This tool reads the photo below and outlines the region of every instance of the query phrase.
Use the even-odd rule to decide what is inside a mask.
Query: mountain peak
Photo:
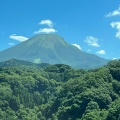
[[[53,48],[55,44],[59,44],[59,43],[64,45],[68,44],[63,38],[56,34],[41,34],[34,36],[31,38],[27,40],[29,41],[27,41],[29,46],[33,45],[40,46],[47,48]]]

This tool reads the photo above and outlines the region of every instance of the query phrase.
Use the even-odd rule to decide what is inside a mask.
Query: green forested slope
[[[26,61],[14,59],[11,59],[7,61],[0,62],[0,67],[7,67],[20,66],[27,66],[31,67],[29,66],[34,67],[32,66],[43,68],[49,65],[48,63],[38,63],[40,64],[33,63]]]
[[[107,66],[102,67],[98,69],[90,70],[85,70],[81,69],[77,70],[74,69],[69,66],[60,64],[55,65],[51,65],[41,69],[41,68],[33,66],[14,66],[9,67],[9,66],[0,68],[0,120],[119,120],[120,118],[120,61],[110,61]]]

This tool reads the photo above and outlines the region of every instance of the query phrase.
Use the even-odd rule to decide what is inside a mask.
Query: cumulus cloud
[[[97,47],[101,46],[98,44],[98,38],[96,38],[92,36],[87,36],[85,40],[83,41],[85,42],[89,45],[92,46]]]
[[[108,13],[106,16],[107,17],[111,17],[120,15],[120,5],[119,8],[113,11]]]
[[[48,33],[46,34],[53,33],[57,32],[58,31],[53,28],[44,28],[42,29],[41,29],[37,31],[33,32],[36,34],[43,33]]]
[[[16,40],[22,42],[28,40],[28,38],[23,36],[18,36],[15,34],[13,34],[8,37],[14,40]]]
[[[97,53],[102,55],[107,53],[106,52],[105,50],[101,50],[97,52]]]
[[[113,60],[117,60],[117,58],[113,58]]]
[[[74,46],[81,50],[83,49],[79,46],[81,45],[75,44],[71,44]]]
[[[49,27],[53,27],[53,22],[50,20],[43,20],[39,22],[39,24],[44,25],[48,25]]]
[[[117,30],[116,35],[115,36],[120,39],[120,22],[112,22],[111,25],[112,28],[116,28]]]
[[[11,46],[16,45],[13,43],[7,43]]]
[[[52,21],[48,19],[49,20],[43,20],[38,23],[42,25],[47,25],[49,27],[45,28],[41,28],[37,31],[34,32],[34,34],[44,33],[49,34],[50,33],[54,33],[58,31],[54,29],[53,26],[53,22]]]

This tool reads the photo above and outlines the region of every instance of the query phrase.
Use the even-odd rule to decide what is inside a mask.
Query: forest
[[[95,69],[88,70],[82,69],[75,69],[67,65],[62,64],[48,65],[37,66],[25,64],[16,65],[12,65],[8,64],[4,66],[3,64],[0,68],[0,120],[120,120],[120,60],[113,60],[106,65],[102,67]]]

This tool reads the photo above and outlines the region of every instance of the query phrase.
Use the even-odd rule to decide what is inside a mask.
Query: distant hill
[[[41,35],[37,35],[15,46],[0,52],[0,61],[5,61],[11,59],[16,59],[23,60],[35,63],[40,63],[59,64],[66,64],[71,66],[75,68],[83,68],[87,69],[96,68],[106,64],[108,61],[95,55],[87,53],[82,51],[76,47],[68,43],[61,37],[55,34],[39,34]]]
[[[24,67],[30,66],[34,66],[38,67],[43,68],[47,66],[49,66],[49,64],[47,63],[43,63],[37,64],[26,61],[14,59],[11,59],[7,61],[0,62],[0,67],[8,67],[21,66],[26,66]]]

